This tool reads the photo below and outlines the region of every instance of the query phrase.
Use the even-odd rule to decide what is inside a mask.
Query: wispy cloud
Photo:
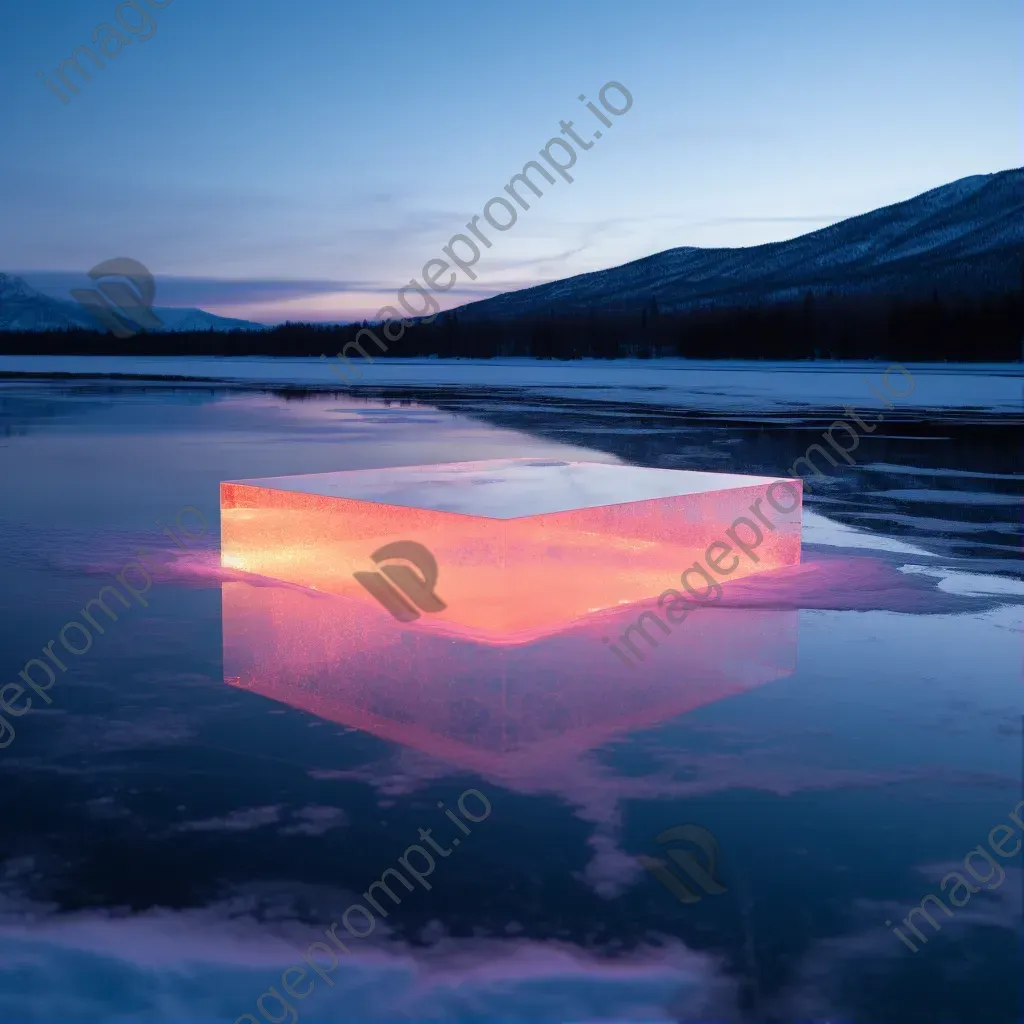
[[[198,308],[222,315],[272,323],[294,320],[325,322],[372,318],[381,307],[395,304],[397,290],[408,281],[296,279],[220,279],[209,277],[178,277],[157,275],[156,279],[156,307]],[[90,286],[87,276],[74,271],[30,271],[13,271],[31,286],[50,296],[68,301],[70,288]],[[508,289],[506,285],[484,286],[482,282],[454,288],[440,296],[446,308],[497,294]]]
[[[342,827],[350,823],[348,817],[342,808],[320,805],[312,805],[294,812],[293,818],[298,819],[298,822],[282,829],[280,834],[287,835],[302,835],[314,837],[322,835],[332,829]]]
[[[692,226],[705,226],[725,224],[791,223],[832,223],[843,219],[843,215],[834,214],[830,215],[786,216],[759,216],[727,217],[691,222]]]
[[[280,817],[280,805],[272,805],[245,809],[232,812],[225,816],[183,823],[176,830],[184,832],[220,831],[246,831],[276,823]]]

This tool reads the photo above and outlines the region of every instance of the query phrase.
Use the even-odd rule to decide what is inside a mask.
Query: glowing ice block
[[[552,633],[590,614],[655,597],[672,588],[694,603],[713,585],[800,562],[801,480],[534,459],[503,460],[349,471],[222,483],[222,562],[226,566],[339,596],[400,591],[397,600],[410,608],[414,628],[435,629],[500,642],[520,642]],[[437,585],[412,592],[425,571],[384,565],[411,543],[437,563]]]

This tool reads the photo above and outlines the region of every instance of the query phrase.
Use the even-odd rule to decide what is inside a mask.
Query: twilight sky
[[[571,185],[558,177],[507,232],[494,232],[470,285],[462,275],[442,306],[605,267],[677,246],[740,246],[788,238],[968,175],[1021,165],[1021,34],[1024,18],[1021,0],[775,0],[656,0],[374,1],[334,0],[160,0],[163,10],[139,0],[157,26],[145,42],[117,25],[118,0],[5,3],[0,53],[0,266],[65,299],[67,285],[102,259],[129,255],[151,268],[157,279],[157,305],[188,305],[265,322],[370,318],[478,213],[569,119],[585,140],[602,127],[577,98],[583,92],[594,104],[605,81],[622,82],[635,101],[576,162]],[[115,25],[132,43],[92,73],[66,104],[42,83],[80,45],[102,24]],[[140,15],[122,3],[124,22],[140,26]]]

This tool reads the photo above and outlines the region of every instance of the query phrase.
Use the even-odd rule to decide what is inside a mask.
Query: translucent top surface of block
[[[273,489],[500,519],[508,519],[751,486],[767,485],[780,478],[648,468],[588,462],[568,462],[539,459],[499,460],[374,469],[244,480],[234,482]]]

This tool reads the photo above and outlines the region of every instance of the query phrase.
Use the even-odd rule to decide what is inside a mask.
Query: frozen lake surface
[[[387,359],[370,362],[357,358],[347,367],[337,359],[244,358],[0,356],[0,373],[51,373],[156,376],[266,384],[294,384],[330,390],[346,384],[330,366],[342,368],[353,390],[398,387],[506,389],[549,397],[625,402],[683,408],[764,412],[812,405],[841,407],[852,401],[869,400],[865,376],[878,388],[887,364],[874,363],[703,361],[673,359],[557,362],[520,358],[481,360]],[[1024,368],[1019,364],[910,364],[911,385],[904,385],[897,370],[892,374],[893,390],[910,392],[897,403],[905,409],[987,410],[1021,414]]]
[[[1013,1022],[1020,1019],[1021,857],[1015,854],[954,913],[913,953],[884,923],[898,924],[1009,817],[1022,795],[1021,367],[911,366],[913,394],[879,402],[883,365],[387,361],[373,365],[348,394],[321,361],[0,358],[0,426],[0,685],[9,683],[141,549],[161,567],[145,597],[110,621],[27,714],[9,719],[16,738],[1,751],[0,1020],[81,1022],[293,1020],[270,996],[261,1019],[255,1002],[390,867],[426,828],[444,845],[458,834],[443,814],[470,787],[486,794],[493,811],[389,915],[304,999],[286,999],[300,1022],[356,1020]],[[271,695],[228,684],[223,664],[233,594],[250,593],[260,608],[291,607],[274,586],[231,591],[243,578],[218,568],[220,481],[520,456],[780,477],[847,405],[878,427],[805,498],[802,572],[730,594],[647,656],[628,693],[609,690],[598,659],[539,649],[502,679],[503,693],[531,695],[503,711],[519,729],[544,732],[543,752],[520,759],[469,741],[484,714],[442,659],[416,666],[405,705],[374,666],[336,682],[391,710],[346,724],[345,711],[311,710],[282,686]],[[635,860],[664,855],[663,830],[693,823],[716,839],[721,890],[682,903]],[[182,552],[162,531],[186,505],[201,511],[208,528]],[[321,641],[311,633],[273,668],[282,680]],[[493,693],[499,670],[480,659],[470,684]],[[689,711],[672,704],[703,687]]]

